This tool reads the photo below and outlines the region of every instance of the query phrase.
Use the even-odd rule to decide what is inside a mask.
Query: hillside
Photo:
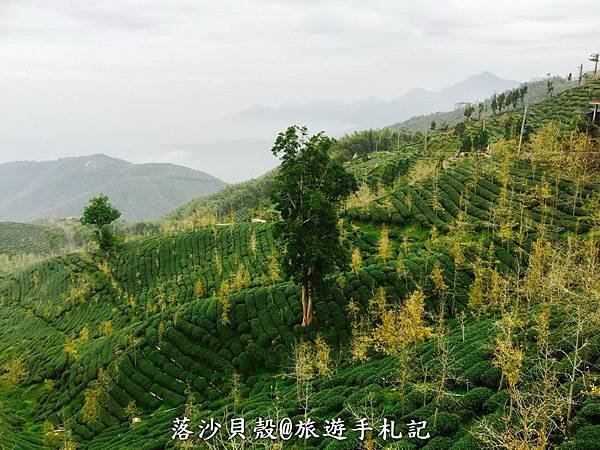
[[[450,110],[446,110],[441,108],[432,108],[431,111],[437,111],[428,114],[420,115],[416,115],[406,120],[390,126],[389,129],[402,129],[412,131],[417,131],[426,132],[430,130],[431,123],[435,121],[440,127],[446,124],[453,126],[464,120],[464,106]],[[548,98],[547,88],[546,84],[548,80],[541,80],[539,81],[531,81],[521,84],[527,86],[528,90],[524,98],[524,103],[530,105],[540,102]],[[577,86],[577,81],[569,82],[561,77],[552,77],[551,80],[554,86],[554,95]],[[492,111],[490,106],[492,101],[491,95],[486,95],[478,99],[485,104],[481,117],[488,117],[492,115]],[[473,116],[480,117],[477,108],[477,104],[475,104],[476,110]],[[507,91],[504,89],[498,89],[498,94]]]
[[[256,179],[227,186],[215,194],[202,198],[192,200],[166,215],[164,221],[178,224],[200,222],[205,221],[211,222],[228,217],[228,215],[244,219],[263,216],[267,211],[270,205],[269,194],[272,184],[275,171],[271,171]]]
[[[180,205],[192,199],[213,193],[225,186],[224,182],[205,173],[170,164],[135,164],[101,155],[87,156],[40,162],[17,162],[0,164],[0,191],[3,195],[0,201],[0,221],[28,222],[39,218],[78,217],[90,198],[101,193],[109,195],[116,207],[120,209],[123,219],[130,221],[157,219],[165,214],[176,205]]]
[[[23,253],[30,254],[50,254],[64,247],[66,243],[66,237],[64,231],[57,227],[9,222],[0,222],[0,254],[4,253],[12,255]]]
[[[519,153],[513,124],[519,110],[466,124],[461,136],[456,130],[438,131],[430,135],[365,132],[340,143],[333,149],[362,185],[341,213],[342,242],[355,255],[352,269],[336,276],[328,293],[317,299],[315,324],[300,328],[300,287],[282,277],[272,220],[260,224],[237,220],[250,211],[270,211],[268,179],[234,186],[179,211],[173,222],[182,226],[171,233],[128,242],[113,251],[71,254],[45,260],[0,278],[0,446],[17,449],[72,448],[92,449],[235,448],[347,449],[366,448],[445,449],[528,448],[595,449],[600,435],[600,339],[600,294],[600,228],[597,130],[572,120],[586,102],[586,86],[561,93],[532,107],[524,146]],[[347,425],[347,440],[296,437],[278,442],[253,437],[253,428],[264,418],[277,420],[287,417],[297,423],[312,418],[322,434],[325,421],[340,417]],[[185,417],[190,418],[196,439],[184,442],[172,439],[174,420]],[[198,427],[212,418],[223,424],[223,433],[204,443],[198,436]],[[228,439],[224,429],[232,418],[245,418],[247,439]],[[405,435],[401,440],[381,437],[385,419],[393,419]],[[491,141],[461,152],[464,137],[477,136],[485,127]],[[409,421],[427,421],[426,440],[407,435]],[[362,417],[373,426],[361,440],[354,427]],[[217,226],[201,214],[231,218]]]
[[[398,176],[405,174],[407,160],[414,162],[413,155],[428,149],[439,154],[438,157],[445,158],[455,156],[460,150],[460,138],[456,136],[451,127],[446,130],[438,131],[427,136],[419,131],[407,131],[397,125],[387,128],[357,132],[339,139],[333,151],[335,157],[345,161],[347,166],[357,176],[364,179],[372,188],[381,182],[385,185],[393,184]],[[233,217],[244,220],[254,217],[268,217],[270,210],[269,194],[274,172],[270,172],[257,179],[229,186],[218,193],[204,198],[192,200],[166,215],[163,220],[178,227],[222,220]],[[542,84],[534,83],[527,95],[531,104],[529,108],[525,132],[533,132],[542,124],[550,120],[557,120],[562,123],[572,125],[572,119],[588,106],[589,85],[571,87],[567,89],[563,87],[556,87],[560,91],[550,98],[540,92]],[[519,107],[497,115],[485,114],[482,120],[472,120],[467,127],[472,134],[483,125],[494,138],[504,137],[509,132],[513,137],[518,133],[522,118],[523,108]],[[462,110],[457,113],[456,121],[465,119]],[[361,155],[359,161],[353,158]]]

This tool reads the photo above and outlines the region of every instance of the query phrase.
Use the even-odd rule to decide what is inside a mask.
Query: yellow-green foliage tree
[[[29,376],[29,372],[23,358],[21,357],[16,357],[11,360],[7,363],[5,369],[6,371],[2,378],[7,381],[10,385],[16,386],[25,380]]]
[[[351,302],[349,306],[350,314],[353,319],[353,341],[352,350],[354,359],[362,361],[366,360],[371,349],[386,355],[398,355],[405,347],[413,346],[432,336],[434,331],[425,323],[425,309],[424,304],[425,296],[422,289],[418,288],[400,304],[389,304],[385,290],[381,287],[377,289],[373,297],[370,301],[366,315],[360,317],[360,311],[355,302]]]
[[[381,231],[380,237],[378,243],[378,255],[384,262],[390,259],[392,255],[392,251],[389,237],[389,233],[388,228],[384,226]]]
[[[569,238],[559,243],[540,236],[534,244],[529,265],[523,277],[515,277],[509,281],[511,295],[497,324],[497,331],[493,351],[493,362],[502,374],[501,384],[507,387],[510,401],[496,422],[485,419],[479,422],[473,432],[485,445],[494,448],[537,449],[552,448],[551,436],[569,433],[574,410],[586,395],[592,395],[596,388],[587,358],[587,348],[600,323],[600,247],[597,236],[593,234],[580,238]]]
[[[362,258],[361,253],[359,248],[355,248],[353,251],[351,261],[351,267],[352,271],[356,274],[361,268],[362,264]]]

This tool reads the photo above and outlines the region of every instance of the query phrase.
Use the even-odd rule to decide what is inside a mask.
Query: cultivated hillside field
[[[597,449],[600,436],[600,192],[598,128],[582,116],[594,79],[530,105],[520,149],[522,107],[430,133],[384,130],[357,133],[339,140],[331,152],[357,178],[359,187],[340,211],[341,240],[352,257],[350,268],[333,276],[328,291],[316,299],[314,323],[302,328],[301,287],[284,277],[280,264],[281,244],[274,236],[278,214],[268,199],[277,170],[255,181],[237,185],[179,208],[160,221],[161,234],[129,240],[106,252],[96,249],[64,254],[9,271],[0,278],[0,449],[162,449],[166,448],[373,449]],[[288,440],[257,437],[253,430],[265,419],[315,422],[319,437],[297,435]],[[10,225],[0,224],[0,235],[15,251],[47,253],[37,227],[32,229],[30,242],[12,244]],[[323,437],[325,423],[340,418],[346,423],[346,440]],[[222,432],[207,441],[198,435],[199,426],[212,418],[224,425]],[[246,419],[246,438],[227,438],[226,427],[235,418]],[[195,435],[183,440],[174,435],[174,420],[188,418]],[[403,437],[381,434],[392,419]],[[410,422],[427,422],[422,434],[411,435]],[[372,426],[361,436],[356,424],[363,418]]]
[[[54,251],[59,249],[65,245],[66,237],[64,231],[57,227],[9,222],[0,222],[0,253],[13,255],[26,253],[27,254],[50,254]]]

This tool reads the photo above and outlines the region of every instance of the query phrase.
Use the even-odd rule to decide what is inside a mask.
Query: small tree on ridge
[[[91,199],[88,206],[84,210],[83,214],[80,220],[82,224],[92,225],[96,227],[93,233],[93,238],[98,244],[101,250],[108,250],[115,244],[116,238],[110,224],[121,216],[121,213],[109,203],[108,195],[101,195]]]

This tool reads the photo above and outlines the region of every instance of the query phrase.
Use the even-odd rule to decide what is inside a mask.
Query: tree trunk
[[[570,423],[572,414],[574,399],[573,399],[576,375],[579,364],[578,360],[580,349],[580,330],[578,325],[577,334],[576,332],[575,352],[574,357],[571,369],[570,382],[567,401],[566,428],[567,434],[569,433]]]
[[[306,285],[302,285],[302,302],[303,314],[302,327],[307,326],[311,324],[314,318],[313,313],[313,304],[312,297],[310,293],[310,288],[309,284],[304,284]]]
[[[302,325],[303,327],[307,325],[308,298],[309,296],[308,293],[308,286],[304,284],[302,286],[301,300],[302,304]]]

